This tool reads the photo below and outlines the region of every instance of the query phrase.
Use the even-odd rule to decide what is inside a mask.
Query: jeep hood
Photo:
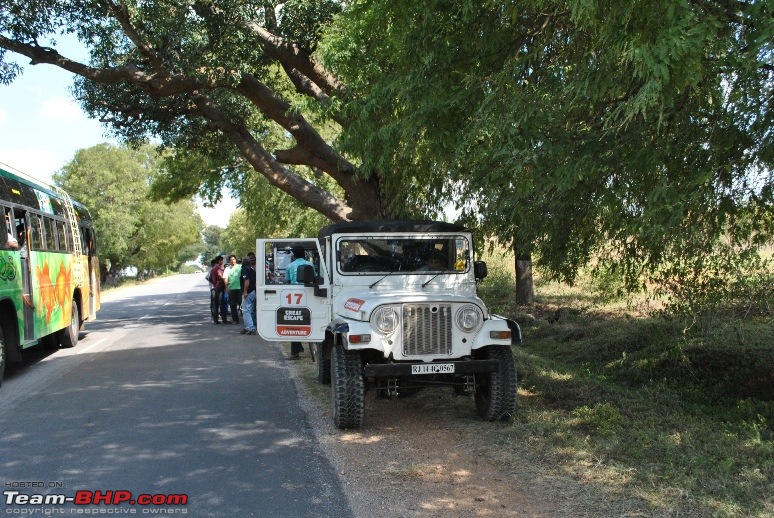
[[[392,292],[388,294],[381,292],[375,292],[369,291],[350,292],[335,303],[334,310],[341,317],[358,320],[369,320],[372,313],[376,308],[386,305],[393,305],[425,303],[444,303],[461,304],[465,303],[477,305],[487,316],[486,305],[477,297],[472,297],[442,293]]]

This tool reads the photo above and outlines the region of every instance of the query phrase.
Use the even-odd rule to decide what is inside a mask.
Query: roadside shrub
[[[750,316],[774,316],[774,265],[770,259],[764,259],[755,247],[741,251],[729,246],[718,247],[715,253],[677,261],[658,273],[658,287],[655,293],[664,297],[666,313],[691,320],[698,324],[713,324],[720,317],[725,320],[729,317],[744,318]]]
[[[183,274],[189,274],[201,272],[199,268],[193,265],[189,265],[183,264],[178,268],[178,273]]]

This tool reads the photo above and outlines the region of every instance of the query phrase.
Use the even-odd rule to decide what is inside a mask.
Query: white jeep
[[[476,293],[476,281],[487,276],[486,263],[474,260],[471,234],[463,227],[443,222],[405,221],[360,221],[330,225],[320,230],[317,239],[257,239],[257,309],[258,332],[265,340],[308,342],[317,365],[317,379],[332,386],[334,424],[340,428],[358,428],[363,424],[365,392],[374,389],[379,397],[408,395],[428,386],[450,385],[458,395],[474,395],[478,414],[487,421],[506,419],[517,410],[517,376],[511,345],[521,342],[521,330],[515,322],[490,313]],[[306,259],[315,265],[298,267],[297,284],[284,284],[289,251],[298,246],[304,247]]]

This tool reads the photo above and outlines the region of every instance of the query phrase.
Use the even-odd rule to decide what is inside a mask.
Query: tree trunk
[[[532,271],[531,254],[520,254],[516,245],[514,245],[516,277],[515,301],[517,305],[528,305],[533,303],[535,298]]]

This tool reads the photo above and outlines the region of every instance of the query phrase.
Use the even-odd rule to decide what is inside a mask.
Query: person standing
[[[241,270],[241,274],[243,309],[243,316],[245,327],[240,333],[243,334],[255,335],[257,332],[254,317],[254,311],[256,299],[256,273],[251,264],[248,257],[243,259]]]
[[[242,302],[241,271],[242,267],[239,263],[238,265],[236,256],[232,254],[229,257],[230,266],[227,270],[226,278],[228,291],[228,300],[230,308],[232,323],[237,324],[240,322],[238,310]]]
[[[212,292],[211,309],[213,320],[215,324],[220,324],[218,317],[219,311],[223,323],[228,323],[226,311],[223,307],[223,299],[226,288],[226,284],[223,275],[223,257],[218,255],[215,259],[215,263],[211,269],[209,281],[213,288]]]
[[[300,284],[297,279],[297,274],[298,268],[302,265],[309,265],[314,268],[313,264],[305,258],[305,252],[303,246],[296,246],[292,248],[292,252],[294,259],[286,268],[286,277],[289,284]],[[290,342],[291,347],[290,354],[290,359],[295,360],[300,358],[300,353],[304,351],[302,342]]]

